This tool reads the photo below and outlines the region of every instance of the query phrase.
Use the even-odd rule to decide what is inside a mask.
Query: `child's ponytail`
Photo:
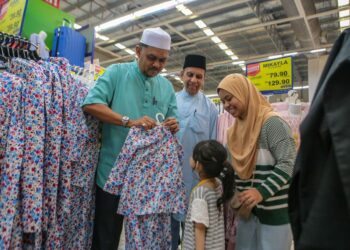
[[[223,165],[222,171],[221,172],[219,176],[220,181],[221,180],[223,188],[223,194],[221,198],[217,200],[217,206],[220,207],[221,205],[222,204],[231,199],[234,193],[235,188],[235,184],[234,173],[233,169],[231,165],[228,161],[224,161],[222,165]]]

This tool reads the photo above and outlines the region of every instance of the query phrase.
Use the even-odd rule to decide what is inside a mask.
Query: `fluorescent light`
[[[294,56],[298,54],[298,52],[290,52],[292,53],[287,53],[282,56]]]
[[[110,38],[106,36],[102,35],[101,35],[98,33],[96,33],[96,38],[101,39],[101,40],[106,41],[110,40]]]
[[[341,28],[345,27],[350,26],[350,19],[345,19],[347,20],[341,20],[340,22],[340,26]]]
[[[129,21],[134,20],[134,15],[132,14],[128,14],[128,15],[118,18],[102,24],[98,26],[95,27],[96,32],[97,31],[106,30],[113,27],[117,26],[121,24]]]
[[[124,50],[131,55],[134,55],[136,53],[132,50],[127,48],[127,49]]]
[[[234,55],[230,57],[232,58],[230,59],[234,60],[238,60],[239,59],[238,56]]]
[[[223,43],[219,43],[218,46],[221,48],[219,49],[226,50],[228,49],[227,45]]]
[[[234,53],[230,50],[226,50],[225,52],[228,56],[232,56]]]
[[[177,76],[176,76],[173,78],[181,82],[182,80]]]
[[[221,43],[221,41],[217,36],[213,36],[212,38],[211,36],[211,40],[215,43]]]
[[[73,27],[75,28],[73,29],[80,29],[82,26],[78,24],[74,23]]]
[[[151,14],[159,11],[162,10],[168,9],[173,7],[177,4],[176,3],[175,1],[166,1],[168,2],[163,2],[163,3],[152,6],[149,7],[138,11],[134,12],[134,16],[137,18]]]
[[[307,86],[296,86],[292,88],[294,89],[308,89],[309,88],[308,84]]]
[[[186,16],[194,14],[193,13],[193,12],[182,4],[178,5],[175,7],[180,11]]]
[[[126,49],[126,48],[123,44],[118,43],[114,44],[114,45],[120,49]]]
[[[283,56],[281,55],[272,55],[274,56],[269,56],[268,59],[275,59],[280,58]]]
[[[195,24],[201,29],[207,27],[207,26],[202,20],[198,20],[194,22],[196,23]]]
[[[186,7],[182,4],[180,4],[176,6],[176,9],[180,11],[184,9],[186,9]]]
[[[236,61],[231,63],[234,65],[244,64],[246,62],[244,61]]]
[[[338,5],[339,7],[344,6],[349,4],[349,0],[338,0]]]
[[[322,48],[320,49],[311,50],[310,53],[315,53],[327,51],[326,50],[325,48]]]
[[[205,28],[207,29],[203,29],[203,31],[207,36],[211,36],[215,34],[214,33],[210,28]]]
[[[349,16],[350,14],[350,10],[343,10],[339,12],[339,16],[340,18]]]
[[[186,16],[192,15],[193,13],[190,9],[186,8],[180,11]]]

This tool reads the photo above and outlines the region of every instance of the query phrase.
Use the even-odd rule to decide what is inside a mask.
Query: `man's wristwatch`
[[[128,116],[123,116],[122,119],[122,124],[125,128],[126,127],[130,119]]]

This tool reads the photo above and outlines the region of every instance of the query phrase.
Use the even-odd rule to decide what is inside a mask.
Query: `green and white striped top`
[[[295,142],[292,136],[291,130],[287,123],[279,117],[275,116],[269,118],[264,124],[260,132],[256,167],[251,179],[242,180],[235,174],[237,190],[240,191],[254,187],[263,195],[263,201],[254,208],[253,212],[259,219],[262,224],[273,225],[281,225],[289,223],[288,212],[288,192],[290,181],[293,171],[296,154]]]

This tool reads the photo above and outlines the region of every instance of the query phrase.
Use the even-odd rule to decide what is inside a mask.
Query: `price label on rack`
[[[8,34],[15,35],[19,35],[21,30],[22,21],[24,16],[26,4],[28,2],[25,0],[3,1],[0,0],[0,31]]]
[[[287,92],[290,88],[291,90],[293,85],[292,78],[292,61],[291,57],[286,57],[284,58],[276,59],[272,60],[249,64],[247,64],[247,76],[258,89],[265,94],[270,93],[280,93]]]

